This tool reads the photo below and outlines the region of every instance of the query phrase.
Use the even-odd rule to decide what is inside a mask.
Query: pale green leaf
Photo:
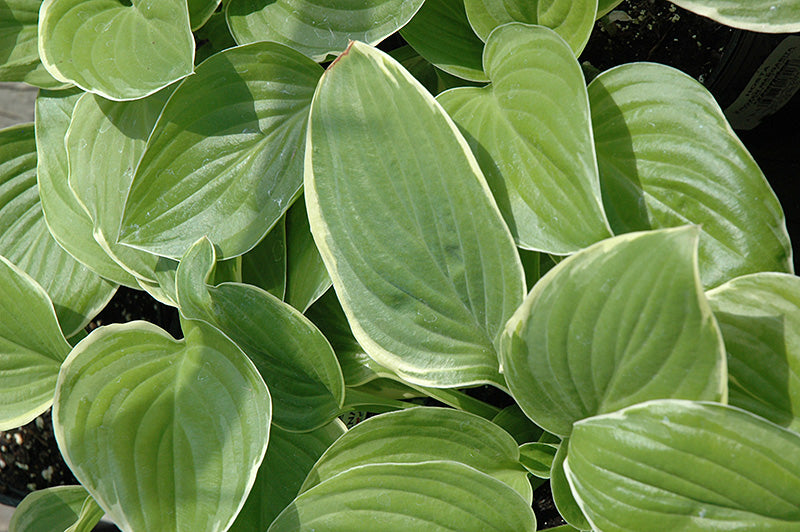
[[[196,30],[205,25],[207,21],[211,18],[218,6],[221,4],[222,0],[187,0],[191,27],[192,30]]]
[[[282,510],[295,499],[304,480],[314,464],[328,447],[346,431],[344,424],[338,419],[331,423],[314,431],[302,433],[287,432],[277,427],[272,426],[268,450],[259,470],[254,486],[244,506],[229,531],[234,532],[265,531]]]
[[[545,479],[549,478],[554,458],[559,447],[559,445],[547,443],[529,442],[520,446],[520,462],[531,474],[537,477]]]
[[[331,346],[315,326],[297,310],[255,286],[228,282],[211,286],[210,281],[214,263],[214,248],[207,239],[201,239],[182,259],[177,272],[177,291],[179,306],[183,316],[208,322],[231,338],[253,361],[269,387],[274,402],[273,423],[286,430],[299,431],[313,430],[328,423],[337,415],[344,401],[344,383],[340,367]]]
[[[524,291],[524,278],[518,254],[477,163],[458,129],[428,92],[388,55],[356,42],[324,74],[314,98],[310,120],[305,179],[305,194],[312,233],[355,336],[370,357],[413,384],[436,387],[454,387],[487,382],[503,387],[494,344],[505,323],[521,301]]]
[[[11,127],[0,132],[0,254],[31,276],[46,291],[53,303],[64,335],[70,337],[85,326],[110,300],[118,286],[103,279],[80,263],[61,248],[51,235],[45,222],[39,197],[36,177],[37,159],[33,124]]]
[[[442,70],[457,77],[478,82],[488,80],[482,69],[481,57],[483,43],[471,28],[465,9],[464,0],[436,0],[425,2],[414,17],[400,32],[404,39],[424,58]]]
[[[208,236],[218,247],[221,259],[238,256],[253,248],[276,223],[298,195],[302,184],[302,158],[309,105],[322,69],[306,57],[280,44],[261,42],[225,50],[213,56],[197,67],[196,73],[182,82],[172,95],[156,125],[136,172],[125,209],[120,237],[123,243],[177,260],[201,237]]]
[[[286,290],[286,277],[287,261],[285,217],[280,219],[260,243],[242,257],[242,282],[256,286],[270,293],[283,301]]]
[[[437,99],[464,132],[479,162],[500,209],[519,246],[551,253],[569,254],[612,235],[604,215],[585,82],[579,64],[564,41],[548,28],[518,24],[507,24],[493,32],[484,50],[484,68],[492,83],[484,88],[456,88],[440,94]]]
[[[61,332],[53,306],[45,291],[28,275],[0,255],[0,430],[7,430],[21,426],[31,421],[46,410],[52,402],[57,376],[61,363],[70,351],[70,346]]]
[[[64,141],[67,149],[70,188],[92,220],[94,237],[107,253],[126,270],[140,279],[152,283],[157,281],[153,272],[160,257],[116,243],[126,197],[131,184],[136,166],[144,150],[146,142],[170,92],[165,89],[149,97],[129,102],[114,102],[89,93],[83,95],[76,104]]]
[[[503,482],[460,463],[452,462],[427,462],[416,464],[374,464],[355,467],[336,476],[302,494],[284,510],[270,527],[269,532],[292,532],[317,530],[359,532],[406,532],[412,530],[424,530],[428,532],[490,532],[495,531],[533,532],[536,528],[536,520],[529,503]]]
[[[543,433],[542,429],[533,423],[515,403],[505,408],[492,418],[492,422],[503,429],[515,438],[519,445],[529,442],[537,442]]]
[[[708,298],[723,335],[728,356],[729,390],[729,403],[750,411],[800,433],[800,277],[777,273],[757,273],[737,278],[707,293]]]
[[[307,308],[331,287],[331,280],[315,244],[310,230],[305,203],[301,197],[289,210],[286,215],[287,253],[286,288],[285,301],[302,312],[306,312]]]
[[[90,532],[103,516],[103,512],[82,486],[58,486],[32,492],[24,498],[15,511],[8,525],[8,532]]]
[[[615,68],[600,75],[588,86],[603,196],[607,216],[615,233],[680,226],[691,223],[701,226],[699,258],[701,277],[706,288],[714,287],[732,278],[760,271],[792,272],[791,249],[781,206],[756,163],[733,132],[713,97],[699,82],[672,68],[652,63],[635,63]]]
[[[587,42],[594,25],[598,4],[597,0],[465,0],[466,11],[470,24],[477,35],[485,42],[493,30],[504,24],[514,22],[539,25],[552,29],[567,42],[576,57],[580,54]]]
[[[357,2],[330,0],[229,0],[226,10],[228,23],[237,42],[243,44],[261,41],[274,41],[288,46],[317,61],[323,61],[330,55],[339,55],[352,39],[375,45],[405,25],[423,4],[423,0],[361,0]]]
[[[229,527],[251,488],[268,443],[271,410],[269,394],[255,367],[231,341],[207,325],[196,322],[184,330],[186,339],[178,341],[147,321],[99,327],[73,349],[63,366],[58,381],[53,411],[54,430],[61,452],[73,473],[98,503],[123,530],[193,531],[222,532]]]
[[[443,460],[456,462],[467,465],[500,480],[514,489],[529,502],[533,497],[525,468],[519,462],[519,449],[514,439],[507,433],[489,421],[467,412],[446,408],[418,407],[372,417],[358,424],[335,442],[322,456],[310,472],[301,489],[301,493],[343,472],[362,465],[382,463],[418,463]]]
[[[83,93],[76,89],[64,91],[41,91],[36,101],[35,124],[38,159],[37,164],[37,179],[44,218],[51,233],[60,246],[77,260],[106,279],[132,288],[137,287],[136,278],[114,261],[93,237],[93,222],[70,188],[68,182],[68,168],[67,153],[64,141],[75,105]]]
[[[636,233],[605,240],[567,258],[541,279],[509,322],[502,339],[502,360],[505,376],[512,394],[528,416],[546,430],[560,436],[568,435],[575,421],[651,399],[669,398],[723,400],[726,396],[726,367],[723,341],[699,282],[696,263],[697,229],[692,226],[675,229]]]
[[[576,498],[595,530],[651,532],[674,530],[786,532],[800,529],[800,436],[743,410],[719,404],[672,400],[660,400],[630,407],[619,412],[591,418],[575,423],[564,468]]]
[[[554,458],[551,469],[550,476],[550,485],[554,503],[560,515],[573,527],[579,530],[590,530],[591,526],[579,506],[572,493],[564,467],[569,442],[569,438],[565,438],[561,443]]]
[[[617,6],[622,3],[623,0],[598,0],[598,11],[596,17],[598,19],[605,15],[611,11]]]
[[[39,14],[39,55],[47,70],[58,80],[72,83],[85,90],[113,100],[131,100],[149,95],[190,74],[193,68],[194,46],[186,0],[139,0],[124,2],[113,0],[43,0]]]
[[[794,0],[669,0],[674,4],[714,20],[728,26],[755,32],[774,33],[794,33],[800,31],[800,1]]]
[[[3,0],[0,4],[0,81],[17,81],[44,88],[63,88],[65,84],[53,78],[45,69],[39,60],[38,45],[38,20],[39,10],[42,0]]]

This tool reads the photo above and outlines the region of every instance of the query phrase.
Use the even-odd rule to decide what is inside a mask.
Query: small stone
[[[0,445],[0,452],[7,452],[7,447],[4,445]]]
[[[618,10],[614,10],[607,15],[608,20],[611,22],[629,22],[633,20],[625,11]]]
[[[35,483],[29,483],[25,486],[31,491],[35,491],[37,487]]]
[[[23,441],[22,434],[20,433],[14,433],[13,438],[14,436],[14,441],[15,441],[17,445],[22,445]]]
[[[51,481],[54,471],[53,467],[52,466],[48,466],[48,468],[47,468],[41,472],[41,476],[47,481]]]
[[[5,468],[7,464],[6,463],[1,457],[0,459],[0,469]]]
[[[14,465],[18,468],[22,470],[27,471],[29,468],[30,467],[26,464],[19,462],[15,462]]]
[[[37,417],[35,420],[35,424],[37,428],[41,430],[44,429],[45,423],[44,425],[44,421],[41,417]]]

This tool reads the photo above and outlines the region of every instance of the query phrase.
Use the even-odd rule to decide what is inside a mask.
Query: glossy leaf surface
[[[405,25],[422,5],[422,0],[368,0],[356,2],[345,2],[334,0],[231,0],[226,7],[226,16],[231,30],[239,45],[260,41],[274,41],[288,46],[317,61],[323,61],[330,55],[339,55],[352,39],[375,45]]]
[[[242,282],[256,286],[270,293],[283,301],[286,290],[286,277],[287,261],[285,216],[274,226],[261,242],[242,257]]]
[[[331,280],[315,244],[310,229],[304,200],[300,199],[289,210],[286,215],[287,251],[287,261],[285,301],[302,312],[306,311],[311,304],[330,288]]]
[[[340,367],[330,344],[314,325],[298,311],[265,291],[249,285],[228,282],[215,285],[210,284],[214,261],[213,247],[207,239],[203,239],[190,249],[179,265],[177,275],[177,291],[179,306],[184,316],[206,321],[230,337],[254,362],[269,388],[274,402],[273,423],[287,430],[307,431],[327,424],[336,416],[344,400],[344,383]]]
[[[129,100],[144,97],[190,74],[193,68],[194,44],[190,28],[186,0],[138,0],[126,3],[113,0],[43,0],[39,15],[39,54],[47,70],[58,80],[72,83],[85,90],[113,100]]]
[[[781,207],[758,166],[731,129],[717,104],[705,88],[687,75],[663,65],[636,62],[610,70],[598,76],[588,87],[606,215],[615,233],[671,227],[692,223],[701,226],[699,259],[702,283],[708,289],[740,275],[762,271],[792,272],[791,248]]]
[[[559,254],[571,253],[611,235],[603,210],[585,82],[579,64],[564,41],[549,29],[519,24],[508,24],[494,31],[484,50],[484,68],[492,83],[484,88],[456,88],[440,94],[436,99],[467,134],[467,138],[480,164],[499,207],[519,246]]]
[[[548,431],[561,436],[568,435],[575,421],[600,413],[610,412],[646,400],[670,397],[721,401],[726,395],[726,366],[722,338],[699,283],[696,262],[697,228],[684,227],[677,229],[636,233],[605,240],[564,260],[539,281],[508,324],[502,340],[502,363],[509,388],[520,406],[533,421]]]
[[[465,0],[466,11],[470,24],[477,35],[485,42],[493,30],[504,24],[514,22],[539,25],[552,29],[566,41],[576,56],[582,51],[594,26],[597,9],[597,0],[486,0]]]
[[[526,471],[519,463],[519,450],[513,438],[507,433],[490,422],[475,415],[453,409],[422,407],[384,414],[367,419],[354,427],[334,443],[317,462],[309,474],[301,491],[306,491],[323,482],[357,466],[380,463],[417,463],[441,460],[452,461],[467,465],[500,480],[515,489],[524,499],[531,501],[532,494]]]
[[[284,510],[270,527],[268,532],[328,530],[346,530],[352,532],[371,532],[379,529],[388,532],[404,532],[409,530],[477,532],[502,531],[533,532],[536,528],[536,521],[530,506],[518,493],[500,481],[465,465],[454,462],[427,462],[419,464],[380,464],[360,466],[346,471],[302,494]]]
[[[59,374],[53,413],[54,428],[59,447],[69,467],[107,514],[124,530],[195,531],[225,531],[241,507],[253,483],[268,442],[271,406],[268,391],[254,366],[231,341],[203,323],[184,328],[185,340],[177,341],[157,327],[144,321],[98,328],[74,348]]]
[[[777,33],[792,33],[800,31],[800,0],[785,0],[780,2],[773,0],[669,0],[675,4],[686,9],[717,21],[725,25],[756,32]]]
[[[32,492],[26,496],[16,509],[8,525],[8,532],[40,532],[44,531],[61,532],[90,532],[103,516],[103,512],[83,487],[79,486],[58,486]]]
[[[57,376],[61,363],[70,351],[70,346],[61,332],[52,303],[42,288],[28,275],[0,255],[0,407],[0,430],[6,430],[24,425],[46,411],[52,402]],[[31,334],[31,327],[36,323],[36,334]]]
[[[730,404],[750,411],[795,431],[800,431],[800,277],[776,273],[760,273],[737,278],[711,291],[707,295],[722,332],[728,356]]]
[[[53,78],[44,68],[39,59],[38,46],[38,20],[39,10],[42,0],[4,0],[0,6],[0,81],[17,81],[44,88],[62,88],[65,84]]]
[[[277,222],[299,193],[302,182],[302,158],[308,110],[313,92],[322,71],[319,66],[297,52],[276,43],[262,42],[230,49],[213,56],[197,67],[196,73],[181,83],[171,97],[156,125],[136,172],[125,209],[120,237],[123,243],[177,260],[201,237],[208,236],[220,250],[220,259],[238,256],[253,248]]]
[[[30,124],[10,128],[0,131],[0,254],[30,275],[46,291],[53,303],[62,329],[68,338],[86,325],[92,317],[104,307],[116,289],[116,285],[106,281],[77,261],[63,250],[52,237],[45,222],[39,197],[36,176],[37,160],[34,127]]]
[[[701,530],[710,532],[740,530],[769,532],[795,530],[800,526],[800,436],[745,411],[715,403],[663,400],[636,405],[618,412],[579,421],[574,428],[565,465],[570,484],[594,529],[612,532],[625,531]]]
[[[398,63],[378,50],[356,42],[323,75],[312,106],[305,178],[305,194],[312,233],[357,340],[372,358],[410,382],[424,386],[449,387],[485,382],[504,386],[498,367],[494,344],[505,322],[522,300],[524,279],[517,251],[469,147],[442,108]]]
[[[414,17],[400,32],[403,37],[419,54],[437,67],[448,73],[463,79],[482,82],[488,80],[482,69],[481,58],[483,43],[473,31],[466,14],[464,0],[438,0],[433,2],[425,2]]]

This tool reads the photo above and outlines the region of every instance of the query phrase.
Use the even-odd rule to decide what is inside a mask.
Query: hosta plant
[[[342,1],[172,0],[7,0],[0,2],[0,76],[39,85],[35,123],[0,130],[0,430],[21,426],[51,407],[58,447],[81,485],[36,491],[21,503],[11,522],[11,531],[89,530],[104,513],[126,532],[164,531],[415,530],[534,531],[538,526],[531,506],[534,489],[548,479],[566,530],[800,530],[800,289],[781,207],[755,162],[732,131],[710,93],[686,74],[655,63],[628,64],[603,72],[587,85],[577,59],[594,21],[618,1],[369,0],[358,5]],[[83,329],[121,285],[142,290],[181,311],[182,339],[144,321]],[[766,31],[797,31],[800,2],[682,1],[675,2],[728,23]],[[348,430],[338,417],[354,410],[377,414]]]

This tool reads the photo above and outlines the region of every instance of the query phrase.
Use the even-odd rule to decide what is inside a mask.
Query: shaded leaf
[[[103,516],[103,512],[83,487],[79,486],[58,486],[31,492],[21,501],[8,524],[8,532],[40,532],[44,531],[59,532],[90,532]]]

